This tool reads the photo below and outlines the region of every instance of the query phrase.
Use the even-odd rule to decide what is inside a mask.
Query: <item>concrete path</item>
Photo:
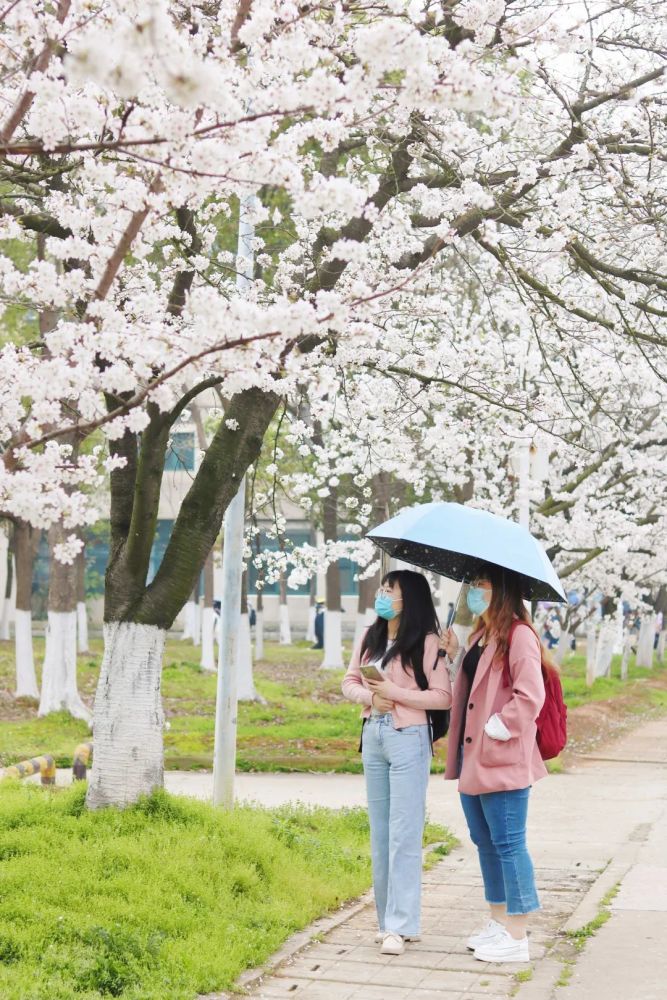
[[[533,922],[530,966],[496,966],[479,963],[465,949],[465,938],[483,919],[484,904],[476,857],[468,840],[454,784],[432,777],[427,802],[431,819],[445,823],[461,838],[461,847],[424,876],[423,937],[398,957],[382,957],[373,941],[375,922],[371,899],[313,928],[286,945],[263,979],[254,971],[241,980],[252,998],[308,1000],[502,1000],[516,995],[521,1000],[665,1000],[667,996],[667,775],[667,718],[653,721],[579,763],[566,774],[550,776],[533,789],[528,839],[535,862],[543,909]],[[273,804],[293,800],[331,805],[364,803],[363,781],[359,776],[285,775],[241,775],[237,786],[238,797]],[[597,917],[603,897],[620,883],[609,921],[578,950],[571,934]],[[174,791],[208,795],[210,777],[171,774],[167,785]],[[215,994],[206,1000],[224,1000],[226,994]]]

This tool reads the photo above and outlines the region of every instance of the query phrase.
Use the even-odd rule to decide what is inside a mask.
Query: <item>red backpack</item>
[[[542,655],[541,667],[545,688],[545,702],[536,720],[537,732],[537,744],[543,760],[549,760],[558,756],[567,744],[567,708],[564,702],[561,681],[557,670],[545,662]],[[508,651],[506,655],[503,670],[503,686],[512,686],[509,662],[509,649],[515,629],[520,623],[532,628],[527,622],[515,621],[511,626],[508,638]]]

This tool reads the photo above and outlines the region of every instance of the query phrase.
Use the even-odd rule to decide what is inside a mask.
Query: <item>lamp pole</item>
[[[234,803],[234,788],[237,729],[237,651],[241,610],[241,595],[244,543],[245,499],[245,475],[240,481],[237,493],[227,508],[224,521],[224,540],[222,566],[221,632],[218,667],[215,722],[213,783],[213,803],[231,809]],[[240,293],[247,292],[252,282],[254,259],[254,225],[250,216],[257,197],[253,194],[240,201],[239,216],[236,286]]]

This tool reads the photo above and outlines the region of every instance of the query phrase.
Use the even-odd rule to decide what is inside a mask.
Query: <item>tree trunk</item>
[[[213,606],[214,594],[214,553],[211,549],[204,566],[204,587],[201,636],[201,655],[200,666],[202,670],[212,672],[216,671],[215,650],[215,614]]]
[[[7,545],[6,554],[6,569],[4,593],[0,615],[0,640],[8,641],[10,638],[10,623],[12,607],[12,598],[14,590],[14,543],[12,534],[10,534]]]
[[[623,681],[627,680],[629,659],[631,654],[632,644],[631,636],[627,634],[624,639],[621,666],[621,680]]]
[[[339,669],[343,667],[342,626],[342,606],[340,568],[338,560],[334,560],[327,565],[326,580],[326,607],[324,629],[324,654],[322,667],[326,669]],[[336,488],[331,487],[329,496],[324,499],[323,508],[323,526],[325,542],[338,540],[338,513],[337,509],[338,493]]]
[[[264,658],[264,619],[263,594],[260,588],[260,582],[258,578],[258,586],[256,600],[255,646],[255,658],[257,662]]]
[[[572,635],[569,631],[563,629],[558,644],[553,652],[555,662],[559,665],[563,664],[565,658],[569,653],[571,645]]]
[[[89,653],[89,647],[88,625],[85,588],[85,542],[84,547],[79,554],[75,562],[77,578],[76,584],[77,592],[77,647],[79,653]]]
[[[587,631],[587,644],[586,667],[586,682],[589,687],[593,685],[595,678],[596,650],[596,629],[594,625],[590,625]]]
[[[182,411],[182,405],[167,416],[149,408],[151,423],[142,434],[140,448],[138,438],[129,433],[111,443],[113,454],[125,458],[125,464],[111,472],[111,542],[105,592],[105,655],[96,698],[94,719],[95,753],[87,801],[94,808],[109,804],[124,806],[162,784],[163,761],[162,740],[163,716],[160,697],[161,664],[165,635],[190,594],[221,529],[223,517],[248,467],[257,459],[265,432],[278,405],[278,396],[252,388],[233,397],[202,460],[178,514],[160,566],[150,585],[145,586],[154,536],[169,427]]]
[[[183,640],[193,640],[195,635],[195,599],[194,594],[185,602],[183,610],[184,618],[184,626],[181,638]]]
[[[655,618],[653,614],[642,616],[637,646],[636,663],[637,667],[652,668],[653,664],[654,652]]]
[[[316,576],[312,576],[309,582],[309,599],[308,616],[305,641],[315,643],[315,626],[316,604],[316,597],[317,581]]]
[[[65,541],[69,533],[60,522],[51,527],[48,532],[50,557],[48,604],[48,621],[40,703],[38,712],[40,716],[63,710],[89,723],[91,719],[90,712],[78,694],[76,673],[77,667],[76,634],[77,629],[76,596],[76,564],[63,564],[56,559],[53,553],[56,545]]]
[[[659,663],[663,665],[665,661],[665,649],[667,637],[667,632],[664,628],[659,635],[657,647],[657,655]]]
[[[285,573],[281,572],[279,582],[279,643],[282,645],[292,645],[292,638],[289,609],[287,591],[287,583]]]
[[[32,629],[32,613],[31,608],[33,565],[40,533],[34,530],[26,521],[16,521],[14,529],[14,534],[16,557],[16,609],[15,632],[16,686],[16,697],[26,697],[38,700],[39,694],[34,663]]]
[[[248,593],[247,589],[248,579],[247,569],[244,569],[242,577],[241,592],[241,610],[236,660],[237,666],[237,701],[259,701],[263,700],[256,690],[254,683],[253,670],[253,661],[251,637],[251,630],[249,620]]]
[[[200,582],[199,578],[195,590],[194,613],[194,628],[192,640],[194,646],[200,646],[202,639],[202,623],[203,597],[200,586]]]
[[[616,627],[614,622],[605,622],[600,629],[596,650],[595,665],[595,677],[606,677],[611,675],[611,667],[616,639]]]
[[[287,602],[287,578],[284,573],[281,573],[278,585],[280,596],[278,610],[280,629],[278,636],[278,641],[281,646],[292,646],[292,627],[290,623],[289,610],[289,605]]]
[[[141,796],[163,785],[163,712],[161,698],[162,659],[166,635],[166,631],[155,626],[123,622],[104,624],[105,650],[94,708],[94,753],[87,797],[88,807],[94,809],[110,805],[123,807],[133,803]]]
[[[359,581],[359,589],[356,626],[355,630],[354,643],[355,647],[360,642],[366,628],[371,624],[375,617],[374,606],[375,595],[380,583],[380,576],[379,571],[372,576]]]

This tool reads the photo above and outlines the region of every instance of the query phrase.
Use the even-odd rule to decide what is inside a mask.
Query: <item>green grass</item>
[[[304,642],[287,647],[267,642],[265,659],[255,666],[256,686],[266,702],[239,705],[237,767],[243,771],[322,771],[361,772],[361,759],[357,751],[360,727],[358,706],[344,702],[340,690],[342,672],[320,670],[321,655]],[[165,732],[165,758],[167,768],[195,769],[212,767],[216,676],[199,671],[199,651],[189,643],[171,639],[166,644],[163,678],[163,693],[167,725]],[[53,753],[59,765],[69,767],[76,744],[90,737],[87,726],[62,713],[38,719],[34,703],[13,701],[11,694],[14,684],[13,644],[0,642],[0,764],[8,764],[42,753]],[[615,658],[611,678],[598,679],[590,689],[585,684],[585,658],[579,653],[568,658],[561,673],[568,708],[633,694],[624,712],[642,712],[649,708],[667,708],[667,691],[650,685],[649,680],[667,682],[667,667],[655,667],[652,671],[635,667],[631,659],[628,682],[620,681],[620,657]],[[92,639],[92,654],[79,658],[78,675],[81,694],[92,704],[102,652],[101,639]],[[439,743],[433,770],[442,771],[445,746]],[[43,657],[43,638],[34,641],[38,668]],[[550,770],[559,771],[559,761],[551,762]]]
[[[561,678],[565,700],[569,708],[593,702],[604,701],[628,693],[629,682],[640,681],[658,677],[667,678],[667,663],[660,666],[656,658],[652,669],[636,667],[634,655],[629,659],[628,680],[622,681],[620,676],[621,656],[615,656],[612,661],[611,676],[607,678],[598,678],[590,688],[586,686],[586,659],[584,654],[576,653],[567,657],[561,671]],[[667,705],[667,691],[665,701]]]
[[[0,791],[0,995],[3,1000],[190,1000],[198,994],[231,987],[242,970],[262,964],[292,932],[365,890],[370,882],[367,815],[363,809],[331,811],[298,807],[267,810],[243,806],[227,813],[203,803],[158,793],[122,813],[112,808],[91,814],[84,809],[85,784],[50,792],[8,781]],[[442,827],[428,826],[426,843],[449,838]]]
[[[610,905],[620,889],[620,883],[616,883],[601,900],[599,909],[597,915],[584,926],[575,931],[568,931],[568,936],[574,943],[576,948],[580,951],[585,947],[586,941],[596,933],[611,917],[611,912]]]
[[[558,979],[554,985],[559,988],[568,986],[574,971],[574,962],[568,960],[564,962]]]

